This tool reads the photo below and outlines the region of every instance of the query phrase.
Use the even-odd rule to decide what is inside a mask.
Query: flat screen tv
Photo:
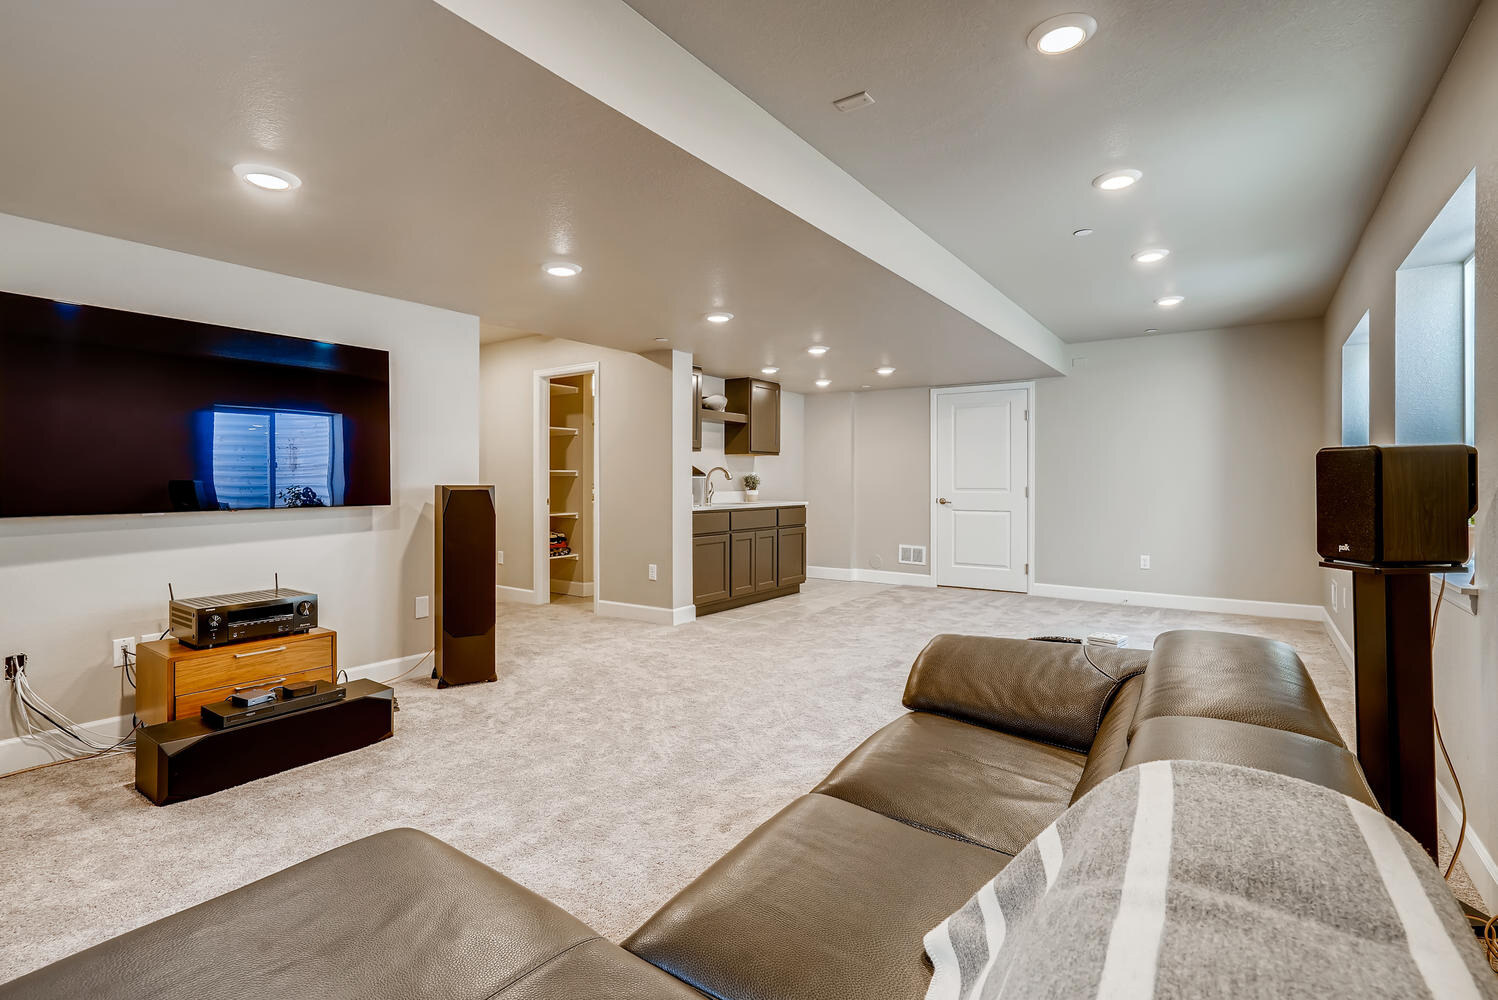
[[[0,292],[0,517],[118,514],[379,505],[390,503],[389,358],[386,352]]]

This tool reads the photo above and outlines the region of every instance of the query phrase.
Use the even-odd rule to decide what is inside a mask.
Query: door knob
[[[944,505],[950,505],[951,501],[946,498],[942,497],[937,498],[937,503]]]

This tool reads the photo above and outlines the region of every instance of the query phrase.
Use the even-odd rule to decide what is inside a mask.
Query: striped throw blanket
[[[1326,788],[1267,772],[1221,764],[1175,761],[1133,767],[1101,783],[1034,840],[964,906],[924,938],[935,971],[926,1000],[1051,1000],[1161,998],[1379,998],[1461,1000],[1498,997],[1498,984],[1465,920],[1433,864],[1409,835],[1375,810]]]

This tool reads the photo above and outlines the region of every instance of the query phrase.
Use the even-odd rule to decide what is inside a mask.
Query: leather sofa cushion
[[[1065,810],[1086,758],[1074,752],[927,713],[910,713],[876,732],[833,770],[815,791],[851,802],[905,823],[1014,855]]]
[[[1157,760],[1191,760],[1234,764],[1287,775],[1330,788],[1379,809],[1354,756],[1344,747],[1305,735],[1235,721],[1193,717],[1158,717],[1139,724],[1122,762],[1125,768]]]
[[[907,681],[903,702],[908,709],[947,716],[1084,753],[1091,747],[1106,705],[1121,679],[1145,667],[1149,651],[1084,647],[1080,644],[944,634],[934,638],[917,657]]]
[[[414,997],[471,1000],[569,995],[632,1000],[702,1000],[697,992],[603,939],[571,915],[448,845],[415,830],[401,829],[374,835],[336,849],[207,902],[115,938],[0,987],[0,999],[47,1000],[78,997],[164,1000],[245,997],[261,1000],[407,1000]],[[546,983],[565,984],[567,993],[546,992]]]
[[[1300,658],[1287,643],[1250,636],[1202,631],[1171,631],[1157,637],[1130,732],[1130,741],[1144,721],[1162,716],[1193,716],[1242,722],[1296,733],[1344,746]]]
[[[1003,854],[917,829],[840,799],[813,793],[796,800],[750,835],[670,901],[623,944],[626,949],[721,1000],[753,1000],[864,997],[921,1000],[932,975],[922,944],[923,935],[965,901],[1010,860]]]
[[[1070,802],[1076,802],[1094,786],[1122,769],[1125,754],[1128,749],[1128,734],[1139,699],[1143,683],[1142,675],[1129,678],[1120,687],[1106,711],[1078,782],[1073,791]]]

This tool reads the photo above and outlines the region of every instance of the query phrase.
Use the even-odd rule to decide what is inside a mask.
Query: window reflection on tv
[[[390,503],[389,368],[386,352],[0,292],[0,516],[9,517],[382,505]]]

